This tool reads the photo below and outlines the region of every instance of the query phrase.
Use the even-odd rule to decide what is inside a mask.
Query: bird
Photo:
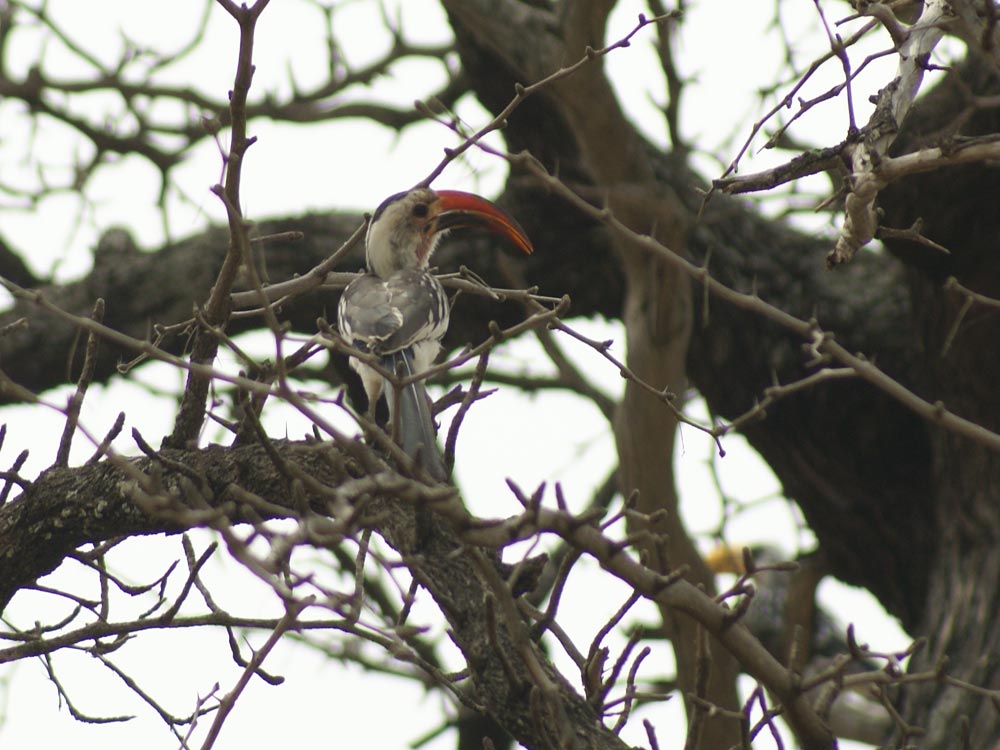
[[[766,545],[754,545],[749,548],[755,565],[762,568],[753,572],[754,596],[741,621],[754,633],[769,652],[783,663],[787,662],[791,645],[789,618],[809,626],[810,637],[805,656],[835,657],[847,651],[842,629],[827,611],[815,606],[814,597],[822,572],[809,557],[802,558],[795,566],[783,562],[783,556],[777,548]],[[712,572],[743,575],[747,572],[742,551],[730,545],[722,544],[711,550],[705,558]],[[790,606],[797,607],[793,613],[788,610]]]
[[[423,382],[419,377],[401,388],[384,376],[385,371],[405,380],[426,372],[440,352],[440,342],[449,327],[450,301],[440,281],[429,271],[429,262],[442,236],[455,229],[478,228],[495,233],[528,255],[534,247],[519,223],[491,202],[473,193],[420,187],[391,195],[382,202],[371,217],[365,238],[366,270],[345,288],[338,306],[338,327],[344,340],[354,348],[378,357],[382,372],[356,357],[350,359],[351,368],[360,374],[369,402],[370,415],[384,392],[390,409],[390,433],[397,434],[400,447],[437,482],[446,482],[449,475],[436,443],[436,431],[430,404]]]
[[[772,655],[784,664],[791,660],[794,624],[800,624],[809,638],[797,648],[795,668],[807,679],[831,668],[834,664],[850,655],[844,629],[830,613],[815,603],[816,588],[825,572],[817,554],[800,555],[794,567],[782,562],[783,554],[776,548],[765,544],[749,547],[754,564],[761,567],[752,574],[754,587],[751,601],[740,620]],[[823,698],[832,701],[826,709],[828,725],[837,737],[878,745],[888,737],[892,727],[891,718],[882,705],[868,694],[845,690]],[[715,573],[730,573],[742,576],[748,573],[741,549],[722,543],[706,555],[706,564]],[[852,659],[841,667],[844,675],[880,670],[881,663],[869,658]],[[814,699],[820,700],[820,688],[816,688]]]

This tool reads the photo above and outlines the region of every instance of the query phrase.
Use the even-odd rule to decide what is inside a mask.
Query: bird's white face
[[[380,277],[386,278],[394,272],[406,268],[425,268],[437,242],[444,233],[436,228],[436,206],[439,202],[437,194],[431,189],[423,188],[391,196],[376,211],[369,226],[366,237],[366,254],[369,268]]]

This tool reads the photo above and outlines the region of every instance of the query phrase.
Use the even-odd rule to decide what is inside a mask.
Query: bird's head
[[[746,574],[746,568],[742,549],[734,545],[723,543],[716,546],[705,555],[705,561],[710,570],[716,574],[726,573],[740,575]]]
[[[705,555],[705,561],[710,570],[715,574],[728,573],[742,576],[747,573],[747,562],[744,551],[745,549],[749,551],[754,566],[771,566],[783,563],[786,557],[777,547],[766,544],[753,544],[746,547],[725,543],[716,546]]]
[[[524,252],[530,254],[534,248],[524,231],[515,220],[488,200],[470,193],[448,190],[435,191],[429,188],[417,188],[388,197],[376,210],[370,221],[366,237],[366,258],[369,269],[383,278],[400,269],[426,267],[437,243],[444,234],[453,229],[473,227],[489,230],[505,238]]]

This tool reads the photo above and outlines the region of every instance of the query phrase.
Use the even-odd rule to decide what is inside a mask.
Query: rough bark
[[[306,519],[302,499],[317,513],[329,518],[333,506],[328,493],[363,471],[347,460],[334,445],[275,442],[268,451],[259,445],[231,448],[217,446],[198,451],[164,450],[155,458],[142,458],[124,468],[110,461],[71,469],[53,469],[40,476],[20,497],[0,510],[0,612],[15,592],[51,570],[81,544],[103,542],[114,537],[178,531],[219,518],[228,522],[262,518],[262,507],[249,499],[260,498],[270,509],[285,508],[289,517]],[[593,709],[550,664],[519,618],[515,634],[489,584],[489,560],[482,551],[460,544],[452,527],[417,502],[392,492],[393,474],[384,492],[354,507],[356,526],[376,529],[404,558],[410,570],[434,598],[449,623],[451,637],[465,655],[471,681],[469,700],[489,712],[526,747],[563,748],[569,736],[576,748],[625,749],[625,744],[599,721]],[[540,695],[538,675],[531,672],[523,652],[530,649],[549,689]],[[32,654],[31,642],[14,649],[18,659]],[[44,635],[40,632],[35,648],[44,649]]]
[[[150,507],[141,507],[135,498],[145,494],[155,496],[157,492],[140,493],[137,481],[141,476],[159,484],[162,490],[192,507],[220,508],[233,500],[231,491],[240,487],[280,505],[291,505],[288,479],[276,470],[261,446],[234,449],[216,445],[201,451],[165,451],[162,462],[147,457],[129,462],[129,473],[109,460],[82,467],[52,468],[43,473],[18,497],[0,509],[0,610],[4,609],[15,592],[55,569],[73,550],[87,543],[95,544],[117,537],[181,531],[187,524],[178,524],[168,512],[159,517]],[[287,450],[289,459],[299,463],[330,483],[344,479],[345,473],[335,471],[317,450],[300,449],[296,455],[294,446]],[[248,517],[234,507],[234,520]],[[177,467],[186,467],[188,471],[177,471]]]
[[[996,309],[973,304],[962,316],[963,298],[941,287],[949,275],[965,287],[993,298],[1000,298],[1000,262],[996,250],[1000,227],[995,198],[1000,194],[1000,172],[993,163],[942,170],[908,180],[883,193],[881,202],[887,226],[906,227],[920,219],[925,235],[949,249],[947,256],[902,240],[886,244],[908,264],[908,289],[913,301],[912,345],[918,357],[915,385],[928,400],[944,402],[951,409],[995,431],[1000,430],[1000,392],[996,386],[1000,371],[1000,315]],[[1000,683],[1000,624],[996,615],[1000,602],[1000,456],[954,434],[936,429],[928,430],[931,453],[928,472],[937,545],[929,563],[928,587],[916,631],[928,637],[928,647],[914,657],[911,669],[927,669],[945,663],[949,674],[974,684],[995,687]],[[968,108],[972,98],[1000,93],[1000,79],[995,68],[974,54],[964,66],[955,70],[921,106],[902,133],[896,148],[904,151],[958,136],[979,136],[1000,131],[1000,114],[994,108],[973,114]],[[928,731],[920,745],[930,748],[954,746],[956,721],[968,716],[970,747],[994,746],[1000,737],[1000,714],[991,702],[937,685],[923,685],[904,694],[903,717]]]

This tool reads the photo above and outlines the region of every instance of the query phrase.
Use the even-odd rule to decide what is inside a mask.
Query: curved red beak
[[[476,227],[488,230],[506,238],[526,254],[533,253],[533,245],[518,222],[490,201],[471,193],[452,190],[440,190],[436,192],[438,199],[436,226],[439,231],[468,227]]]

